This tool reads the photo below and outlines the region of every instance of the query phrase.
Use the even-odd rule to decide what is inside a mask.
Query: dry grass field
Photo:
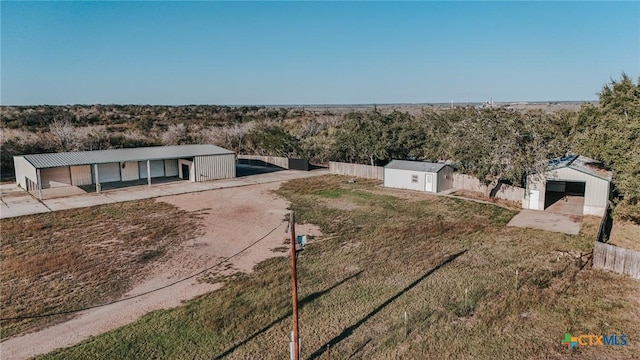
[[[198,230],[198,224],[194,214],[179,210],[168,204],[146,200],[48,213],[1,220],[2,240],[0,247],[1,277],[0,305],[2,309],[2,318],[63,312],[106,302],[118,298],[146,273],[151,263],[162,259],[169,248],[194,237]],[[3,339],[21,332],[64,320],[65,315],[32,319],[3,321],[0,334]]]
[[[349,183],[344,176],[325,176],[291,181],[276,192],[291,201],[297,220],[318,225],[324,235],[313,239],[299,255],[300,332],[302,339],[302,359],[321,359],[328,345],[333,359],[455,358],[460,359],[559,359],[569,357],[569,350],[560,343],[565,334],[626,334],[630,340],[629,346],[578,346],[572,353],[582,359],[616,359],[638,357],[640,350],[640,287],[636,280],[590,268],[587,255],[592,249],[597,224],[589,224],[576,236],[535,230],[505,227],[514,212],[497,206],[441,197],[420,197],[418,201],[387,195],[372,181]],[[120,359],[127,358],[222,359],[287,359],[291,319],[289,259],[277,257],[262,262],[253,273],[228,280],[224,287],[175,309],[155,311],[132,324],[90,339],[76,346],[44,355],[41,359]]]
[[[640,251],[640,225],[632,222],[624,221],[618,221],[614,219],[612,230],[609,241],[610,244],[629,249]]]

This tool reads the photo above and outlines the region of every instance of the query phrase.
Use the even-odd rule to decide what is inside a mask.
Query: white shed
[[[600,162],[586,157],[575,155],[551,161],[546,172],[539,174],[532,174],[527,177],[525,196],[523,200],[523,209],[543,210],[566,213],[602,216],[606,209],[607,203],[610,198],[610,184],[612,177],[612,173],[604,169]]]
[[[430,192],[440,192],[453,188],[453,167],[447,164],[399,160],[393,160],[384,167],[384,186],[389,187]]]

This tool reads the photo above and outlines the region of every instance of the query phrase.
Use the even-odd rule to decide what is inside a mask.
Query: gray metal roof
[[[406,170],[423,172],[436,173],[449,164],[440,163],[436,163],[413,161],[397,160],[393,160],[385,166],[385,168],[392,169]]]
[[[186,145],[130,148],[90,151],[70,152],[35,154],[22,155],[24,158],[36,168],[48,168],[79,165],[88,165],[93,164],[151,160],[173,159],[197,156],[231,154],[235,153],[231,151],[214,145],[204,145]]]
[[[607,170],[602,167],[602,163],[596,160],[583,156],[574,155],[563,158],[551,160],[548,167],[548,170],[553,170],[566,167],[609,181],[612,181],[612,172]]]

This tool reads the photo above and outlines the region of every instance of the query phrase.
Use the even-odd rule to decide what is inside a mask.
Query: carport
[[[95,185],[96,192],[101,192],[103,184],[109,184],[111,188],[146,183],[151,186],[152,178],[174,179],[185,179],[194,182],[235,177],[235,153],[213,145],[180,145],[91,151],[36,154],[31,154],[14,157],[17,184],[27,191],[36,191],[42,201],[42,189],[62,187],[77,187]]]
[[[575,215],[592,215],[601,216],[605,211],[610,194],[610,184],[612,176],[611,172],[604,169],[600,162],[586,157],[575,155],[551,161],[545,173],[539,174],[532,174],[527,177],[525,196],[522,208]]]

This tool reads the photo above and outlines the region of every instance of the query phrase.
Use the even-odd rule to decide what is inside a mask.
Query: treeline
[[[540,111],[522,111],[500,108],[460,108],[443,110],[427,109],[415,115],[404,112],[372,110],[354,111],[341,115],[309,112],[299,108],[285,109],[258,107],[183,106],[177,107],[112,105],[53,107],[41,107],[3,112],[2,172],[12,172],[12,155],[37,152],[91,150],[110,148],[197,143],[212,143],[240,153],[308,158],[315,163],[325,163],[330,160],[379,165],[383,165],[391,159],[442,160],[455,162],[459,170],[488,182],[505,182],[521,186],[527,174],[544,170],[549,159],[575,153],[601,160],[613,172],[619,206],[616,211],[623,217],[640,221],[640,81],[636,84],[625,75],[602,88],[599,105],[585,105],[578,111],[559,111],[551,114]],[[99,116],[99,120],[89,120],[92,116]]]
[[[106,125],[118,128],[113,125],[124,125],[128,128],[132,126],[142,130],[149,130],[154,124],[159,123],[166,125],[181,123],[195,124],[214,123],[221,125],[226,125],[251,121],[270,120],[295,118],[304,115],[305,111],[301,108],[281,108],[258,106],[237,106],[191,105],[173,106],[153,105],[76,105],[58,106],[43,105],[39,106],[0,106],[0,120],[3,127],[11,129],[25,129],[31,131],[44,131],[52,122],[67,122],[77,126]]]

